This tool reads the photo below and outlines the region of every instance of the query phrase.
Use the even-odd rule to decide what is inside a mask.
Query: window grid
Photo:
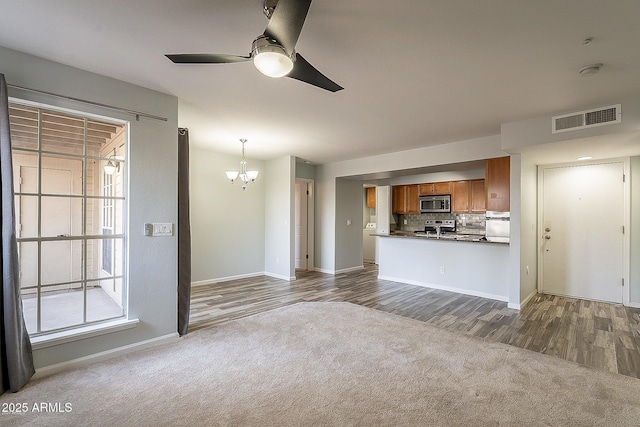
[[[15,197],[32,196],[37,198],[37,237],[19,237],[16,242],[21,243],[33,242],[37,244],[37,280],[35,286],[21,286],[21,291],[35,291],[36,299],[36,331],[29,331],[33,335],[38,335],[76,328],[125,316],[125,297],[126,281],[123,274],[113,275],[113,262],[111,263],[108,277],[87,278],[89,241],[101,242],[109,242],[112,248],[116,240],[121,241],[121,271],[125,272],[126,257],[123,233],[114,234],[115,200],[122,201],[121,214],[121,227],[124,232],[126,194],[120,197],[114,193],[114,175],[103,174],[109,178],[104,179],[104,192],[101,196],[88,195],[87,181],[88,173],[88,161],[100,165],[100,161],[108,160],[108,156],[102,157],[88,154],[87,150],[88,140],[88,117],[73,116],[83,121],[82,154],[68,153],[62,151],[43,150],[43,109],[37,107],[37,149],[12,147],[12,152],[35,155],[37,159],[37,192],[29,192],[15,191]],[[70,290],[73,285],[79,285],[82,289],[82,322],[65,327],[43,330],[42,321],[42,307],[43,291],[66,285]],[[82,242],[82,252],[79,279],[43,284],[43,243],[57,241]],[[82,200],[81,235],[60,235],[56,237],[43,237],[43,223],[42,200],[45,197]],[[59,159],[76,159],[82,161],[81,194],[54,194],[42,193],[43,183],[43,155],[51,155]],[[101,319],[95,321],[88,321],[87,312],[87,299],[88,285],[100,285],[105,279],[113,282],[114,292],[116,280],[122,282],[121,299],[121,314]],[[87,200],[97,200],[103,204],[100,216],[104,226],[103,230],[109,229],[109,233],[97,234],[87,234]],[[119,159],[121,167],[124,163],[124,159]],[[10,105],[22,105],[12,101]],[[121,180],[125,179],[123,170]],[[122,123],[114,126],[124,126]],[[50,113],[49,106],[46,111]]]

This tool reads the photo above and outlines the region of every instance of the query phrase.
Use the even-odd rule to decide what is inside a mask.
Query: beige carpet
[[[449,332],[423,323],[347,303],[300,303],[190,334],[175,344],[142,351],[31,382],[19,393],[0,396],[2,410],[12,403],[26,403],[29,410],[25,415],[0,415],[0,426],[153,426],[170,425],[193,426],[302,426],[323,425],[346,426],[425,426],[492,425],[623,426],[640,424],[640,380],[593,369],[548,356]],[[32,413],[33,404],[58,403],[59,412]],[[66,403],[70,404],[70,413],[63,410]]]

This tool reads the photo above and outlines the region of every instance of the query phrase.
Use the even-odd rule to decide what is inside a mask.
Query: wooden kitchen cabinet
[[[376,208],[376,188],[374,187],[369,187],[367,188],[366,189],[366,204],[367,208]]]
[[[392,186],[392,212],[398,214],[415,214],[419,213],[419,187],[419,184],[409,185]]]
[[[510,212],[510,157],[495,158],[486,160],[485,178],[486,194],[486,211]]]
[[[436,182],[434,183],[425,183],[419,185],[419,195],[433,195],[452,194],[452,182]]]
[[[451,213],[469,213],[470,189],[469,181],[464,180],[462,181],[456,181],[452,182],[452,188]]]
[[[484,213],[486,210],[486,202],[485,179],[479,179],[477,180],[472,180],[469,182],[470,192],[470,213]]]
[[[452,181],[452,213],[481,213],[485,212],[485,179],[478,179],[476,180],[472,180]]]

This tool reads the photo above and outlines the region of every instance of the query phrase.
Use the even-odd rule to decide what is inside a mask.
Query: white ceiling
[[[247,138],[247,157],[265,160],[291,154],[318,164],[498,134],[502,123],[607,104],[625,97],[640,95],[640,0],[546,0],[524,1],[490,0],[401,0],[394,2],[375,0],[316,0],[312,3],[296,49],[318,69],[346,89],[333,94],[289,78],[271,79],[260,74],[251,63],[204,65],[175,65],[163,56],[167,53],[224,53],[248,55],[253,38],[262,33],[268,21],[261,12],[262,0],[111,0],[107,1],[67,0],[48,1],[4,0],[0,8],[0,45],[171,94],[180,98],[179,124],[190,128],[192,144],[227,153],[240,153],[239,138]],[[578,69],[598,61],[605,65],[598,75],[579,77]],[[578,42],[590,36],[594,41],[585,47]]]

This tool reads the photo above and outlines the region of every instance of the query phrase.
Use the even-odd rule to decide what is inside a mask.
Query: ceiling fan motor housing
[[[273,14],[273,13],[278,2],[278,0],[264,0],[263,3],[263,11],[265,15],[269,20]]]

